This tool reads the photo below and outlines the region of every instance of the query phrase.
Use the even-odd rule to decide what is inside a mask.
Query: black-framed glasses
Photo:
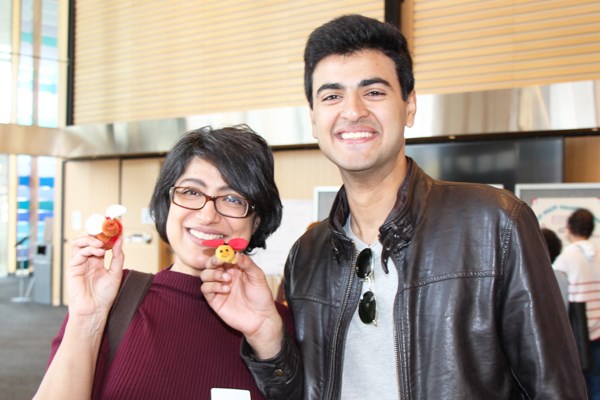
[[[358,305],[359,317],[363,323],[377,325],[377,305],[374,293],[373,275],[374,273],[372,252],[370,248],[365,248],[358,255],[355,266],[355,271],[358,277],[369,283],[369,289],[363,293]]]
[[[201,210],[209,201],[213,201],[216,212],[226,217],[237,218],[245,218],[255,208],[249,201],[237,195],[230,194],[219,196],[210,196],[203,193],[195,187],[172,186],[169,191],[170,200],[174,204],[183,208],[194,210]]]

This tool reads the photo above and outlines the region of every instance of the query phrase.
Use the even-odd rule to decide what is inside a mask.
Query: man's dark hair
[[[266,141],[249,127],[243,124],[219,129],[205,127],[191,131],[182,136],[167,155],[157,180],[150,204],[150,211],[161,239],[169,243],[166,231],[167,216],[171,205],[169,191],[194,158],[199,158],[208,162],[218,169],[227,185],[250,201],[254,207],[254,211],[260,219],[259,224],[244,252],[248,253],[256,247],[266,247],[266,238],[280,226],[282,215],[282,206],[274,178],[274,162],[272,152]]]
[[[304,56],[305,69],[304,78],[305,94],[312,109],[313,105],[312,93],[313,89],[313,72],[319,62],[326,57],[332,55],[348,55],[364,50],[377,50],[382,52],[394,62],[404,101],[414,89],[414,79],[412,61],[406,40],[398,28],[390,24],[371,18],[354,14],[342,16],[329,21],[312,32],[308,39],[305,49]]]
[[[562,243],[560,239],[554,231],[546,228],[542,228],[542,233],[546,242],[551,262],[554,262],[555,260],[560,254],[562,250]]]
[[[569,217],[567,221],[567,226],[571,233],[577,236],[585,237],[587,239],[591,236],[594,229],[594,216],[588,209],[580,208],[573,212]]]

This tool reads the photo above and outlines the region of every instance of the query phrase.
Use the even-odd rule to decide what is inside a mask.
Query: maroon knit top
[[[105,336],[101,346],[93,390],[93,399],[178,399],[210,399],[210,388],[225,388],[250,390],[252,399],[264,399],[239,355],[242,335],[228,327],[210,308],[200,290],[201,278],[166,270],[156,274],[152,284],[126,332],[110,366],[106,371],[108,344]],[[66,320],[52,344],[51,359],[55,354],[64,334]],[[291,318],[286,308],[281,306],[280,311],[290,332]]]

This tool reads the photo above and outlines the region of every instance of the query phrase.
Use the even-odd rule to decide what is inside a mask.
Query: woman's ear
[[[260,224],[260,218],[258,217],[256,217],[253,222],[252,234],[254,234],[258,228]]]

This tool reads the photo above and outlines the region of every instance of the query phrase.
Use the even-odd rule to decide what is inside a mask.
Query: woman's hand
[[[61,343],[39,387],[34,399],[91,399],[95,371],[101,342],[109,311],[117,295],[121,281],[124,258],[121,237],[115,243],[109,269],[105,268],[104,263],[107,250],[101,249],[105,243],[89,234],[72,241],[72,257],[66,275],[68,283],[69,315]]]
[[[266,359],[275,356],[280,350],[283,337],[283,321],[278,312],[264,273],[252,260],[249,256],[242,254],[237,254],[237,264],[231,264],[218,261],[215,256],[211,257],[207,263],[206,268],[199,274],[203,282],[201,289],[209,304],[225,323],[243,334],[259,358]]]
[[[105,257],[108,250],[101,248],[104,244],[101,240],[89,235],[84,235],[73,241],[72,248],[72,257],[66,274],[68,283],[68,306],[70,319],[80,317],[84,318],[98,316],[105,319],[115,299],[121,283],[124,258],[122,250],[122,238],[118,239],[113,247],[111,260],[108,268],[105,267]]]

